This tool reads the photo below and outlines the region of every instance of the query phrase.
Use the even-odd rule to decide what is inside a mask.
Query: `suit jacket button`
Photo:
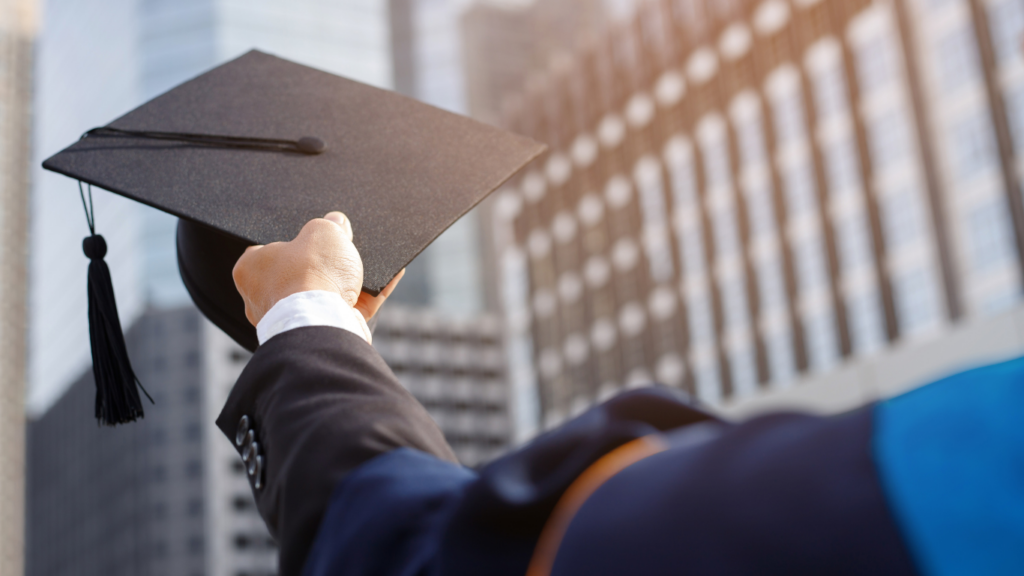
[[[256,476],[258,471],[262,467],[257,465],[257,461],[262,461],[262,458],[259,454],[259,444],[254,441],[248,445],[246,451],[251,458],[245,460],[248,462],[248,467],[247,471],[250,476]]]
[[[241,447],[245,439],[246,435],[250,430],[250,420],[247,415],[243,415],[240,420],[237,428],[235,440],[236,446]]]
[[[253,450],[253,448],[256,443],[254,430],[249,430],[244,439],[245,446],[244,447],[241,454],[243,461],[248,463],[256,455]]]
[[[254,479],[254,488],[259,491],[262,487],[262,480],[263,458],[262,456],[257,456],[254,460],[254,469],[251,473]]]

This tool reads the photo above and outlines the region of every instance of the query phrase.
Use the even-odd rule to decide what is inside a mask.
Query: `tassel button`
[[[107,246],[104,238],[100,235],[93,235],[83,239],[83,250],[86,256],[91,260],[98,260],[103,259],[107,252]]]

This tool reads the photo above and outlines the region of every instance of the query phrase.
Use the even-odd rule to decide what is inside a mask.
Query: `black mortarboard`
[[[201,312],[243,346],[253,351],[258,344],[231,276],[232,266],[247,246],[293,239],[306,222],[336,209],[346,213],[354,224],[356,245],[364,261],[364,291],[376,295],[407,264],[448,227],[544,149],[538,143],[401,96],[253,50],[167,92],[79,140],[43,163],[43,167],[163,210],[178,217],[178,263],[184,283]],[[90,318],[94,371],[99,389],[101,378],[132,382],[114,390],[112,400],[97,397],[97,416],[108,424],[141,416],[141,403],[121,417],[117,405],[126,387],[138,398],[121,336],[103,257],[105,247],[94,231],[84,247],[90,259]]]

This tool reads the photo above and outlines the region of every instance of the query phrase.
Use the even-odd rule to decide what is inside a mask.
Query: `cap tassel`
[[[88,313],[94,377],[97,392],[95,406],[95,415],[101,425],[112,426],[133,421],[144,416],[144,412],[139,391],[140,389],[152,403],[152,399],[141,385],[131,366],[117,310],[109,268],[103,259],[107,251],[107,246],[103,237],[95,233],[91,189],[90,185],[88,206],[79,181],[80,190],[91,234],[83,240],[83,249],[90,262],[88,270]]]

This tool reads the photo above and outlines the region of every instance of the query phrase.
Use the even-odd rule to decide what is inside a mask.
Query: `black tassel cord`
[[[94,377],[96,388],[95,414],[99,424],[111,426],[134,421],[145,416],[139,390],[153,403],[152,399],[142,386],[134,372],[131,365],[120,323],[109,269],[104,260],[107,248],[104,238],[95,233],[95,216],[93,207],[91,184],[89,188],[88,202],[81,182],[79,181],[80,193],[91,235],[83,240],[83,249],[90,262],[88,270],[88,313]]]
[[[98,127],[85,132],[81,138],[96,137],[107,137],[130,138],[171,141],[217,148],[240,149],[279,152],[291,152],[309,155],[317,155],[323,153],[327,147],[326,143],[320,138],[312,136],[304,136],[296,140],[194,133],[130,130],[109,127]]]

